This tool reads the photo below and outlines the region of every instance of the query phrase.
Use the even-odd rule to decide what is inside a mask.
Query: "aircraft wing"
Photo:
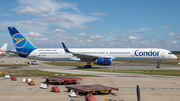
[[[91,60],[95,60],[99,58],[98,56],[89,55],[76,53],[69,51],[68,49],[62,41],[62,43],[63,47],[65,51],[65,52],[73,54],[73,56],[77,56],[75,57],[79,58],[83,60],[84,59]]]
[[[95,60],[98,58],[99,58],[99,57],[91,55],[87,55],[83,54],[72,53],[74,57],[75,56],[78,58],[82,59]]]
[[[8,53],[13,53],[23,55],[27,55],[28,53],[21,52],[9,51],[4,51]]]

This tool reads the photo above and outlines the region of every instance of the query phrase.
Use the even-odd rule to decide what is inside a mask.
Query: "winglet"
[[[70,52],[63,42],[62,43],[63,47],[65,52],[71,53]]]

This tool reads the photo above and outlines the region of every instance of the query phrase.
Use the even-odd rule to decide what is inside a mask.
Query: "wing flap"
[[[78,57],[77,58],[90,60],[96,60],[98,57],[99,59],[99,57],[91,55],[81,54],[79,54],[71,52],[73,55],[74,56]]]

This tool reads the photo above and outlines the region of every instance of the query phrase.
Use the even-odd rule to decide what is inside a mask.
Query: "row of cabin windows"
[[[75,52],[78,54],[97,54],[97,52]]]
[[[108,54],[108,52],[77,52],[75,53],[82,54]],[[130,52],[109,52],[109,54],[130,54]]]
[[[75,53],[82,54],[108,54],[108,52],[77,52]],[[109,54],[130,54],[130,52],[109,52]],[[58,54],[58,52],[41,52],[38,54]]]
[[[130,52],[111,52],[108,54],[130,54]]]
[[[39,52],[39,54],[58,54],[58,52]]]

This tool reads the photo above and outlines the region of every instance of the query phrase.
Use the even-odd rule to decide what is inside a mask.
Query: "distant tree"
[[[171,51],[172,53],[176,55],[180,54],[180,51]]]

